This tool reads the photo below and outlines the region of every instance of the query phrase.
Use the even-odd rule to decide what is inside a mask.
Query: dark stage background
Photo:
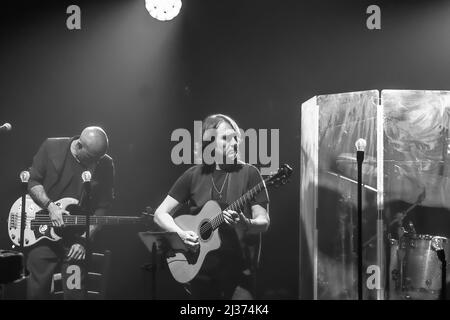
[[[77,135],[86,125],[101,125],[110,136],[110,155],[115,159],[117,199],[112,214],[137,215],[148,205],[156,207],[175,180],[188,166],[177,166],[171,163],[170,152],[175,143],[170,141],[171,132],[179,127],[193,131],[193,120],[201,120],[208,114],[220,112],[234,117],[242,128],[280,129],[280,163],[289,162],[295,170],[290,185],[271,191],[271,227],[263,238],[262,266],[259,276],[259,297],[271,299],[299,299],[299,202],[300,104],[314,95],[371,89],[450,89],[450,3],[443,1],[345,1],[185,0],[179,16],[170,22],[159,22],[148,15],[143,0],[57,1],[11,1],[0,10],[0,122],[12,122],[13,130],[0,136],[1,158],[0,175],[0,248],[10,248],[5,221],[10,207],[19,194],[18,173],[31,164],[32,157],[45,137]],[[137,227],[104,228],[96,244],[97,248],[110,248],[113,253],[112,273],[108,297],[112,299],[148,299],[150,295],[150,276],[139,268],[151,257],[137,236]],[[160,298],[172,299],[185,298],[184,293],[166,270],[159,273],[158,294]],[[369,31],[366,27],[366,8],[372,4],[381,6],[382,30]],[[69,31],[66,27],[66,7],[75,3],[81,7],[81,30]],[[24,298],[20,285],[7,291],[8,298]]]

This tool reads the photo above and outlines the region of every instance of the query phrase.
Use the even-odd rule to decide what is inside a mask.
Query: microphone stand
[[[20,173],[22,198],[21,200],[22,204],[21,209],[21,215],[20,238],[20,251],[21,251],[24,263],[23,265],[22,276],[25,277],[29,273],[27,269],[26,264],[27,259],[25,253],[25,249],[24,244],[28,244],[26,243],[29,242],[24,240],[25,235],[26,219],[26,196],[28,192],[28,183],[30,176],[30,171],[23,171]]]
[[[88,299],[88,290],[87,285],[88,283],[90,258],[91,252],[89,236],[90,238],[90,216],[89,214],[91,210],[91,183],[90,185],[91,178],[91,174],[88,170],[82,173],[82,175],[84,192],[85,196],[83,200],[84,200],[85,215],[85,233],[86,237],[85,244],[85,284],[84,282],[85,299]]]
[[[440,260],[441,260],[441,277],[442,283],[441,296],[441,300],[446,300],[447,295],[446,292],[447,281],[446,280],[446,268],[447,270],[446,263],[445,251],[443,249],[438,251],[438,255]]]
[[[30,175],[31,174],[27,171],[23,171],[20,173],[21,185],[21,194],[22,192],[21,201],[21,215],[20,236],[20,248],[23,253],[24,250],[24,234],[26,222],[26,198],[28,187],[28,183]]]
[[[362,277],[363,269],[362,234],[362,165],[364,158],[364,151],[357,150],[358,181],[357,186],[357,203],[358,223],[357,227],[358,231],[358,274],[358,300],[363,300],[363,292]]]

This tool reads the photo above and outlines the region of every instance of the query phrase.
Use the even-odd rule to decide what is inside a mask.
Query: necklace
[[[219,195],[219,198],[222,199],[222,192],[225,184],[228,178],[229,174],[230,173],[227,173],[224,179],[222,186],[221,185],[220,191],[219,191],[214,182],[213,176],[211,174],[211,178],[212,184],[215,190]]]

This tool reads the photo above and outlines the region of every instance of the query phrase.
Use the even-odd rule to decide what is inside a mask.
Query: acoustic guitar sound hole
[[[200,238],[204,241],[208,240],[210,238],[213,231],[212,228],[210,221],[203,221],[200,226],[200,230],[199,235],[200,233]]]

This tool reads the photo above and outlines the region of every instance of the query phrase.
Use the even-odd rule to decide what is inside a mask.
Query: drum
[[[437,255],[437,250],[444,249],[446,260],[449,256],[449,242],[447,238],[428,235],[412,234],[404,234],[397,243],[391,240],[390,282],[390,287],[391,299],[433,300],[439,300],[442,287],[442,264]]]
[[[19,281],[25,278],[24,258],[22,253],[10,250],[0,250],[0,284],[7,284],[13,282]]]

